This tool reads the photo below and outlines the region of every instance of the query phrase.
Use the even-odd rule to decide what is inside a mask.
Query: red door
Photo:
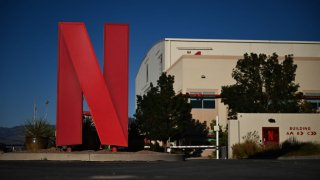
[[[263,136],[263,142],[264,146],[266,144],[279,144],[279,127],[264,127],[262,128]]]

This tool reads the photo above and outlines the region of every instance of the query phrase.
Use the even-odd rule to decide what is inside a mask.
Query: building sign
[[[289,127],[287,133],[286,131],[286,135],[290,135],[305,136],[313,136],[317,135],[317,132],[314,130],[309,126],[297,126],[299,127],[291,126],[293,127]]]
[[[56,142],[58,146],[82,144],[82,132],[83,96],[85,97],[97,131],[101,144],[123,146],[127,146],[128,142],[128,52],[129,28],[127,24],[106,24],[104,31],[104,72],[102,74],[88,34],[84,23],[63,23],[59,23],[58,62],[58,81],[57,104]]]

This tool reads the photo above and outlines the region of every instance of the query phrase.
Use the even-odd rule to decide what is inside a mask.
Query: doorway
[[[279,127],[262,127],[263,144],[265,145],[268,144],[279,144]]]

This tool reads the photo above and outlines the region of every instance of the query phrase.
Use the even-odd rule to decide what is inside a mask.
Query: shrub
[[[139,130],[139,125],[138,125],[136,120],[132,120],[131,122],[130,120],[128,131],[128,150],[131,151],[139,151],[144,149],[144,136],[142,135],[141,134]]]
[[[259,138],[257,131],[253,131],[255,132],[248,132],[247,135],[246,135],[241,138],[245,141],[243,143],[239,143],[232,146],[232,152],[233,158],[239,159],[244,158],[248,158],[262,151],[262,147],[260,146],[258,142]]]
[[[244,141],[246,142],[236,144],[232,146],[232,152],[233,158],[240,159],[244,158],[248,158],[261,151],[261,147],[256,142],[252,141]]]
[[[25,136],[28,137],[36,137],[41,138],[39,137],[45,138],[49,138],[54,136],[54,128],[45,120],[41,118],[40,119],[36,119],[31,121],[27,121],[25,125]]]
[[[320,153],[320,144],[318,144],[310,142],[300,142],[293,137],[294,138],[290,138],[281,144],[281,155],[286,156],[298,156],[315,155],[319,155]]]
[[[258,144],[259,137],[256,131],[247,133],[247,135],[242,137],[244,141],[243,143],[239,143],[232,146],[232,152],[233,158],[239,159],[246,158],[270,159],[277,158],[281,156],[301,156],[320,155],[320,144],[315,143],[311,142],[299,142],[296,138],[292,137],[285,141],[280,145],[276,143],[269,143],[262,145]]]
[[[164,152],[164,147],[160,146],[158,142],[156,140],[155,144],[150,143],[150,149],[151,151],[160,152]]]
[[[84,116],[82,118],[82,144],[73,146],[73,150],[77,151],[84,150],[98,150],[102,147],[99,145],[101,145],[99,137],[93,121],[92,117]]]
[[[36,119],[29,121],[28,120],[25,124],[25,141],[26,149],[29,150],[46,149],[44,148],[56,146],[55,145],[55,139],[54,128],[45,120],[41,118],[37,119]]]
[[[241,138],[245,141],[251,141],[257,143],[258,143],[259,139],[259,136],[257,131],[252,131],[254,132],[248,132],[247,135],[246,135]]]

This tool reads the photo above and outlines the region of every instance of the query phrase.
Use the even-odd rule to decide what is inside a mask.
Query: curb
[[[5,160],[7,161],[14,160],[18,161],[23,160],[31,161],[29,160],[40,160],[61,161],[116,161],[184,161],[184,156],[176,154],[168,154],[162,153],[156,154],[150,154],[130,153],[4,153],[0,155],[0,160]]]
[[[285,157],[285,156],[277,158],[279,160],[311,160],[320,159],[320,156],[316,155],[318,156],[291,156]]]

